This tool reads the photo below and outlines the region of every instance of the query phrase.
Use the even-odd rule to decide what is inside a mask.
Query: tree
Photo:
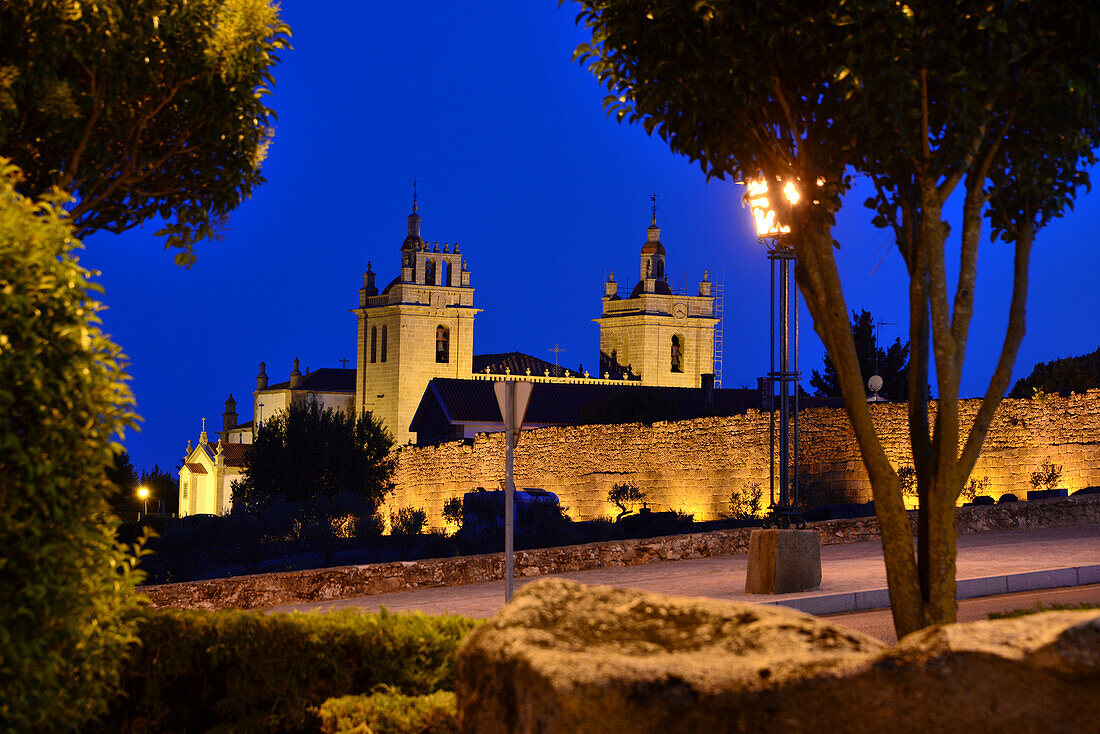
[[[1035,365],[1030,375],[1017,381],[1008,395],[1013,398],[1031,398],[1036,392],[1051,393],[1083,392],[1092,389],[1100,388],[1100,347],[1096,351],[1082,356],[1061,358],[1048,363],[1040,362]]]
[[[646,495],[645,491],[641,490],[632,484],[626,483],[615,484],[608,494],[608,502],[618,507],[620,511],[615,520],[617,523],[623,517],[631,512],[636,504],[645,500]]]
[[[0,4],[0,151],[25,170],[19,190],[37,197],[57,186],[72,193],[71,218],[79,237],[98,231],[122,232],[158,216],[166,222],[157,235],[166,237],[166,246],[179,248],[175,262],[186,266],[194,262],[193,243],[216,235],[230,213],[263,181],[259,168],[271,139],[275,114],[263,102],[273,84],[271,73],[278,51],[288,47],[289,32],[272,0],[100,0],[94,3],[11,0]]]
[[[909,343],[902,344],[899,337],[884,351],[877,342],[877,327],[870,313],[865,309],[857,313],[852,310],[851,330],[860,368],[861,378],[865,386],[872,375],[878,374],[883,380],[883,387],[878,392],[881,397],[891,401],[904,401],[907,397]],[[826,351],[824,358],[823,374],[813,369],[810,383],[817,396],[840,397],[841,392],[835,368]]]
[[[140,483],[147,486],[150,491],[150,500],[164,503],[165,512],[174,513],[178,511],[179,503],[179,481],[178,474],[170,474],[159,469],[159,465],[155,465],[151,471],[142,471]]]
[[[316,498],[332,498],[348,493],[360,496],[373,511],[392,488],[393,459],[389,454],[393,438],[369,412],[353,417],[329,408],[321,408],[316,401],[309,400],[293,404],[266,422],[246,455],[242,479],[234,485],[232,497],[233,512],[259,510],[278,501],[307,504]]]
[[[956,619],[954,505],[976,461],[994,413],[1007,388],[1024,328],[1029,253],[1037,231],[1072,204],[1100,138],[1097,108],[1099,45],[1096,41],[1100,9],[1068,0],[1046,2],[954,0],[920,5],[869,0],[818,2],[787,0],[765,4],[688,0],[643,4],[628,0],[584,0],[578,19],[592,31],[592,42],[579,45],[575,54],[610,92],[604,106],[621,121],[638,122],[715,178],[763,179],[774,192],[791,183],[803,194],[795,204],[773,195],[772,204],[797,257],[796,282],[835,368],[844,403],[870,477],[882,538],[895,627],[900,637],[922,627]],[[877,194],[865,203],[875,210],[874,225],[891,228],[908,274],[910,363],[908,390],[910,439],[919,499],[916,553],[898,479],[871,421],[835,254],[831,226],[854,174],[869,177]],[[1008,325],[998,361],[972,425],[964,432],[959,419],[959,387],[974,301],[978,251],[985,220],[992,238],[1014,248],[1015,259]],[[958,190],[962,199],[957,282],[948,286],[946,202]],[[937,399],[933,432],[927,386],[930,359],[935,358]]]
[[[0,509],[0,658],[0,731],[73,731],[104,709],[118,689],[120,664],[136,638],[137,599],[132,589],[140,579],[124,549],[115,543],[115,526],[106,501],[114,489],[105,472],[121,448],[117,441],[136,419],[119,349],[99,329],[97,289],[71,253],[80,244],[72,238],[59,193],[35,202],[17,193],[18,169],[0,158]]]
[[[139,483],[139,479],[128,453],[123,451],[115,455],[113,463],[106,470],[106,476],[113,486],[113,491],[108,499],[113,511],[117,513],[134,511],[140,509],[141,505],[136,498],[135,492]]]

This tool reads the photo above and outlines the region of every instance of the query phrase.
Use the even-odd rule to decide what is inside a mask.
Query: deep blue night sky
[[[106,328],[128,355],[143,428],[125,439],[136,467],[176,470],[188,439],[196,440],[202,415],[219,428],[223,401],[233,392],[247,421],[258,363],[263,359],[273,382],[286,379],[295,356],[312,369],[355,359],[355,306],[368,260],[383,285],[395,276],[416,177],[425,240],[461,244],[476,290],[475,354],[520,350],[548,360],[555,342],[565,348],[561,363],[596,370],[602,284],[611,270],[622,287],[633,286],[649,220],[649,194],[659,193],[659,219],[672,285],[695,289],[705,269],[726,287],[724,387],[752,385],[768,368],[768,267],[735,185],[712,181],[639,128],[609,121],[602,112],[603,91],[585,69],[570,61],[573,48],[588,37],[574,24],[575,8],[552,0],[382,3],[285,1],[282,14],[294,31],[293,46],[276,70],[277,132],[263,171],[268,182],[233,215],[223,241],[198,244],[198,263],[188,271],[176,267],[153,234],[156,224],[118,236],[102,234],[89,238],[82,261],[103,273]],[[1093,351],[1100,343],[1096,298],[1100,194],[1082,195],[1076,210],[1041,232],[1033,257],[1027,332],[1015,376],[1027,375],[1035,362]],[[902,264],[888,233],[870,227],[864,189],[856,189],[840,215],[836,234],[849,309],[868,308],[883,325],[880,340],[906,336],[907,306]],[[986,239],[980,253],[978,300],[963,382],[966,397],[983,393],[1001,345],[1010,291],[1011,251]],[[801,368],[821,368],[822,349],[803,310]]]

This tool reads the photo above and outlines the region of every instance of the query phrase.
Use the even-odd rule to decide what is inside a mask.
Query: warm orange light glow
[[[138,496],[141,500],[145,500],[149,495],[149,489],[143,485],[138,487],[137,492]]]
[[[791,231],[789,226],[779,224],[776,219],[776,214],[770,207],[770,202],[768,198],[768,183],[763,179],[754,181],[744,182],[748,190],[743,200],[751,207],[758,237],[774,237]],[[790,181],[784,185],[783,192],[789,203],[793,205],[797,203],[801,197],[797,187]]]

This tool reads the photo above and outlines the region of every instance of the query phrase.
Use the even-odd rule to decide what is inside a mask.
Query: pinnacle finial
[[[413,183],[413,214],[417,213],[417,184],[418,182],[416,178],[414,178]]]
[[[658,195],[654,193],[650,195],[651,203],[652,224],[656,226],[657,201]]]

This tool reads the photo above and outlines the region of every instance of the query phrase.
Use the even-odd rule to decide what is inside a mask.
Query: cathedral
[[[302,374],[297,358],[287,380],[272,384],[262,361],[253,394],[253,420],[240,423],[232,394],[226,402],[219,442],[209,442],[204,424],[197,446],[189,442],[181,471],[180,515],[227,512],[231,501],[230,483],[240,476],[244,452],[265,420],[298,401],[310,400],[343,412],[371,411],[394,436],[395,446],[419,442],[413,425],[439,405],[440,395],[460,395],[462,386],[504,379],[521,379],[572,386],[570,395],[555,393],[572,402],[612,391],[636,388],[713,388],[715,330],[717,323],[711,285],[705,272],[696,295],[676,294],[666,280],[665,252],[654,210],[640,254],[639,279],[631,291],[621,293],[613,273],[605,284],[600,318],[599,374],[577,373],[522,353],[479,355],[473,353],[474,320],[477,314],[470,271],[457,244],[429,244],[422,236],[416,198],[407,221],[407,234],[399,248],[400,270],[380,291],[370,262],[364,275],[356,309],[357,349],[355,368],[322,368]],[[500,414],[461,422],[443,406],[435,423],[443,421],[444,429],[433,428],[434,440],[462,439],[479,430],[491,430]],[[447,391],[431,387],[446,383]]]

